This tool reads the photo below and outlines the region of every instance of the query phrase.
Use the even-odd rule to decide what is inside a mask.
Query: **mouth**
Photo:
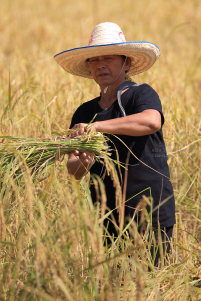
[[[105,73],[101,74],[99,74],[98,77],[102,77],[101,78],[109,76],[109,74]]]

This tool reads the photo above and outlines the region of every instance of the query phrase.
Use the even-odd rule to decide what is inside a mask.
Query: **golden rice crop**
[[[4,142],[0,144],[0,156],[1,168],[4,172],[10,165],[10,169],[13,175],[18,179],[22,177],[24,171],[23,166],[25,162],[29,169],[33,177],[39,174],[46,169],[54,164],[58,160],[62,160],[65,154],[75,151],[76,149],[82,152],[90,152],[94,153],[96,160],[100,160],[105,158],[105,157],[109,158],[109,146],[107,145],[105,137],[100,133],[91,133],[75,137],[76,138],[70,138],[70,134],[74,130],[69,130],[65,135],[61,135],[54,137],[50,139],[41,139],[23,138],[8,136],[1,136]]]

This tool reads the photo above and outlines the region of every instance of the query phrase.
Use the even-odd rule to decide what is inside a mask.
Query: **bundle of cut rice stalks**
[[[65,135],[59,135],[50,139],[42,139],[20,138],[9,136],[0,136],[2,143],[0,143],[0,151],[1,177],[9,172],[15,179],[20,180],[25,172],[25,166],[29,168],[33,179],[40,175],[58,160],[62,160],[65,154],[75,151],[76,149],[82,152],[94,152],[95,160],[104,161],[105,158],[110,159],[109,147],[104,136],[100,133],[92,132],[85,135],[78,136],[74,138],[70,138],[69,135],[73,130],[69,130]]]

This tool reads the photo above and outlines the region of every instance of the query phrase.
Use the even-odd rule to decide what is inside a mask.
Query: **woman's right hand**
[[[74,175],[76,179],[80,179],[87,173],[92,165],[93,165],[94,161],[94,154],[89,152],[80,152],[79,150],[75,150],[74,152],[68,154],[68,158],[67,167],[69,174]],[[95,127],[94,129],[93,124],[89,125],[85,123],[74,124],[73,130],[75,130],[69,136],[71,139],[81,135],[84,135],[92,131],[95,131]]]
[[[94,154],[89,152],[80,152],[79,150],[75,150],[74,153],[73,153],[76,158],[79,159],[82,164],[87,168],[90,166],[94,163]]]
[[[92,153],[85,152],[81,152],[78,150],[73,151],[75,152],[70,153],[68,158],[67,167],[69,174],[74,175],[77,180],[81,179],[89,170],[92,165],[93,165],[94,161],[94,154]]]

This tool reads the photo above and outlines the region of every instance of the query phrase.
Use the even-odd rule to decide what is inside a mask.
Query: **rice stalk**
[[[24,163],[30,170],[33,179],[35,178],[48,168],[55,164],[56,160],[62,161],[65,155],[79,149],[80,152],[90,152],[94,154],[95,160],[103,162],[106,158],[111,160],[109,147],[106,142],[106,138],[100,133],[90,133],[72,138],[68,135],[73,131],[69,130],[66,134],[54,137],[50,139],[43,139],[21,138],[10,136],[1,136],[0,138],[4,139],[0,146],[0,160],[2,169],[1,173],[5,174],[9,166],[11,176],[14,176],[15,179],[20,180],[25,172]]]
[[[0,241],[3,241],[5,237],[5,222],[4,211],[2,206],[0,206]]]

